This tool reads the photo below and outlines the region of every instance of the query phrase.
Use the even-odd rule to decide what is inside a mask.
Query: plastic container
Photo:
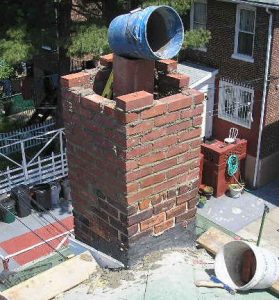
[[[1,201],[1,203],[2,206],[0,208],[1,216],[1,220],[6,223],[13,223],[15,220],[15,213],[16,215],[15,206],[15,200],[14,200],[10,198],[7,198]],[[3,208],[5,207],[6,209]]]
[[[217,278],[236,290],[245,291],[252,289],[265,289],[271,287],[274,282],[279,278],[279,263],[278,259],[274,254],[267,250],[256,246],[250,243],[243,241],[233,241],[228,243],[220,250],[215,259],[215,271]],[[248,277],[247,276],[247,258],[247,253],[252,257],[250,269],[253,270],[250,272],[249,281],[243,279]]]
[[[31,197],[29,194],[29,188],[25,185],[20,185],[11,189],[11,196],[16,202],[16,208],[17,214],[20,218],[28,216],[31,214]]]
[[[229,187],[230,197],[235,198],[239,198],[241,195],[243,191],[243,186],[241,186],[237,184],[230,184]]]
[[[51,184],[51,204],[53,208],[58,206],[57,205],[59,204],[60,196],[61,187],[59,182],[55,182]]]
[[[177,12],[172,8],[168,6],[151,6],[144,9],[139,9],[132,11],[128,14],[121,15],[115,18],[111,23],[109,27],[108,34],[109,43],[114,53],[121,56],[133,58],[139,58],[152,60],[156,60],[173,58],[180,50],[184,40],[184,29],[182,21]]]
[[[51,197],[51,188],[50,184],[38,184],[33,187],[34,195],[35,193],[35,207],[38,211],[42,211],[43,209],[48,210],[49,210],[52,208]]]

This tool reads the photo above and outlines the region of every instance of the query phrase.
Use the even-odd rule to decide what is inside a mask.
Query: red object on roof
[[[8,253],[6,254],[12,254],[36,244],[37,244],[43,241],[33,233],[29,232],[24,234],[6,241],[0,243],[0,247]],[[45,256],[53,252],[53,249],[46,244],[44,244],[29,251],[21,254],[13,258],[18,264],[23,265]],[[52,225],[48,225],[39,229],[34,230],[37,234],[45,240],[49,239],[55,236],[67,231],[62,225],[56,222]],[[73,229],[73,217],[71,216],[60,221],[66,228]],[[54,248],[58,246],[61,241],[65,236],[59,238],[48,243]]]

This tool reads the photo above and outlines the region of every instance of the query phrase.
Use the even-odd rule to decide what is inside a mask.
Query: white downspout
[[[266,7],[266,11],[269,15],[268,39],[266,55],[265,73],[264,80],[264,86],[262,99],[261,114],[259,132],[257,148],[257,154],[256,159],[254,177],[253,182],[253,186],[255,189],[256,185],[259,171],[259,163],[261,147],[262,134],[263,130],[265,111],[266,102],[267,94],[268,80],[270,65],[271,48],[273,23],[273,13],[267,8]]]

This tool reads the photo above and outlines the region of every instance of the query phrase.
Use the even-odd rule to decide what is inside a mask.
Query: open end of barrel
[[[164,6],[158,8],[151,13],[148,20],[146,33],[147,35],[147,41],[150,48],[158,58],[162,59],[166,59],[174,57],[179,51],[182,45],[184,36],[184,30],[182,22],[179,16],[176,11],[169,7]]]

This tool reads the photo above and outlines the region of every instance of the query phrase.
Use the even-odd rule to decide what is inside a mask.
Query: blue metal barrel
[[[121,15],[115,18],[110,24],[108,34],[109,43],[114,53],[121,56],[133,58],[140,58],[152,60],[169,59],[174,57],[179,51],[183,43],[184,35],[184,29],[182,21],[177,12],[172,8],[168,6],[151,6],[144,9],[139,9],[132,11],[128,14]]]

